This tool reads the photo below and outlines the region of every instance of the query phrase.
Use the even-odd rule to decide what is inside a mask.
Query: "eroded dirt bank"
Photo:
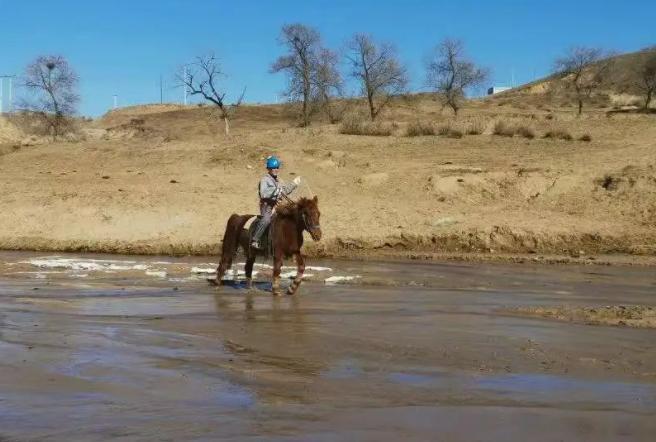
[[[11,440],[238,440],[264,438],[268,440],[527,440],[651,441],[656,431],[656,356],[653,351],[654,329],[596,326],[509,315],[511,308],[589,307],[620,304],[656,307],[656,277],[651,269],[638,267],[540,266],[533,265],[327,262],[313,260],[300,296],[274,299],[267,293],[267,266],[258,266],[259,290],[248,293],[237,284],[214,289],[202,280],[215,264],[201,258],[121,257],[80,255],[48,256],[25,253],[2,254],[0,264],[0,438]]]

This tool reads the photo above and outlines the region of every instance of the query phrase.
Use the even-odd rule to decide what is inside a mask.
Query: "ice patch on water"
[[[291,271],[289,272],[281,273],[280,277],[283,279],[294,279],[296,276],[297,272],[295,271]],[[312,274],[304,274],[303,277],[303,279],[314,277],[314,275]]]
[[[102,271],[107,272],[111,271],[132,270],[145,270],[149,267],[143,264],[139,264],[135,261],[102,260],[94,259],[80,259],[53,257],[45,257],[32,259],[28,261],[22,261],[21,263],[29,264],[36,267],[44,269],[65,269],[77,271]]]
[[[167,277],[167,273],[166,271],[152,270],[146,270],[145,273],[148,276],[152,276],[156,277],[165,278]]]
[[[214,268],[194,267],[191,268],[191,273],[200,274],[212,274],[216,273],[216,269]]]
[[[361,278],[358,274],[354,276],[332,276],[325,279],[324,282],[327,284],[336,284],[353,281],[353,280]]]
[[[333,269],[328,267],[312,266],[305,266],[306,270],[316,271],[321,272],[332,272],[333,270]]]
[[[311,266],[306,266],[305,269],[307,270],[321,272],[332,272],[332,269],[327,267]],[[284,270],[294,270],[298,268],[295,266],[282,266],[281,269]]]
[[[273,268],[273,266],[266,264],[258,263],[254,263],[254,267],[258,268],[271,269]],[[244,263],[239,263],[239,265],[243,266],[246,264]]]

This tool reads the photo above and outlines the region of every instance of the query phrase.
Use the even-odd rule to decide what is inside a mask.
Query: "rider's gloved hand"
[[[298,186],[298,184],[299,186],[301,182],[301,178],[300,176],[296,176],[298,177],[294,178],[293,183]]]

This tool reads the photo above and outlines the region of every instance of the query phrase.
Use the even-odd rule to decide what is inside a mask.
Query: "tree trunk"
[[[223,117],[224,123],[224,127],[225,135],[228,136],[230,135],[230,129],[229,120],[227,115],[224,115]]]
[[[308,126],[308,120],[309,120],[307,111],[308,103],[307,104],[308,99],[304,96],[303,103],[302,111],[303,115],[303,126],[306,127]]]
[[[370,115],[372,121],[374,121],[376,117],[376,114],[373,100],[373,96],[370,94],[367,95],[369,105]]]
[[[649,110],[652,99],[653,89],[652,91],[651,89],[647,91],[647,94],[645,104],[645,110]]]
[[[457,118],[459,109],[457,103],[454,99],[450,99],[452,100],[449,100],[449,105],[452,109],[454,111],[454,115],[456,119]]]

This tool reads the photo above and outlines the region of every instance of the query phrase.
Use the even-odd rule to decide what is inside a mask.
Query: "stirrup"
[[[261,245],[260,247],[259,241],[252,241],[251,244],[251,248],[252,248],[256,249],[261,250]]]

